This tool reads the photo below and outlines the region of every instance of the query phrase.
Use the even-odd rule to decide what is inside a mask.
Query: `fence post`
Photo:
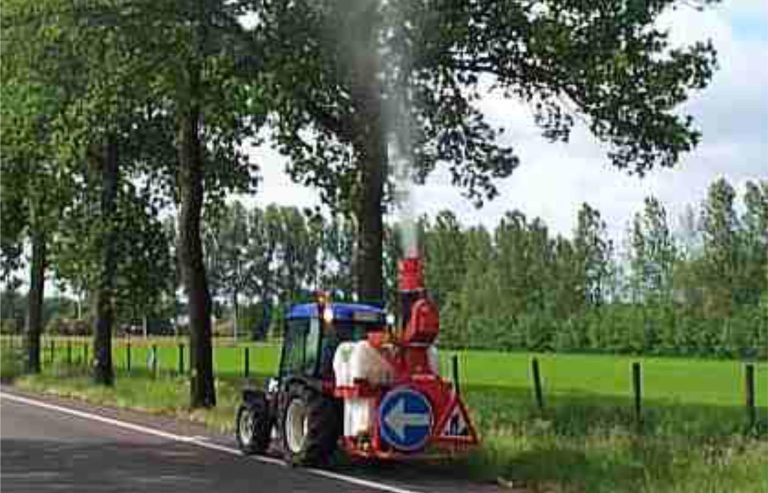
[[[179,343],[178,348],[178,373],[181,375],[185,374],[184,373],[184,345],[183,343]]]
[[[633,386],[634,400],[634,410],[636,423],[639,429],[642,425],[642,407],[641,403],[642,399],[641,378],[641,367],[639,362],[634,362],[632,365]]]
[[[132,342],[128,341],[125,346],[126,352],[126,367],[127,373],[131,373],[131,368],[132,364],[131,359],[131,343]]]
[[[151,368],[152,377],[156,379],[158,366],[157,356],[158,358],[157,351],[157,345],[153,344],[151,349],[152,353]]]
[[[460,395],[459,373],[458,368],[458,357],[455,353],[451,358],[452,364],[452,377],[454,388],[455,393],[457,396]]]
[[[49,346],[50,350],[50,362],[52,368],[54,366],[55,358],[55,340],[51,338]]]
[[[71,339],[67,339],[66,359],[67,365],[67,366],[71,366],[72,364],[72,346]]]
[[[745,384],[747,416],[750,429],[754,429],[756,422],[755,391],[754,365],[750,363],[745,366]]]
[[[244,365],[244,378],[248,378],[250,373],[250,365],[249,348],[247,345],[244,349],[243,363]]]
[[[91,366],[90,365],[88,361],[88,343],[84,341],[83,346],[83,357],[84,365],[87,367]]]
[[[534,357],[532,360],[532,369],[534,389],[537,406],[540,412],[543,412],[544,406],[543,394],[542,389],[538,359]]]

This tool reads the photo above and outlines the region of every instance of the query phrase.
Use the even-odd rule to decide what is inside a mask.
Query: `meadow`
[[[531,388],[531,358],[539,359],[545,396],[587,395],[597,399],[631,397],[631,363],[641,362],[644,399],[670,405],[676,404],[730,407],[744,405],[744,362],[721,359],[627,356],[595,354],[571,354],[504,352],[475,350],[457,351],[446,350],[441,352],[441,371],[446,378],[451,376],[450,358],[458,355],[460,383],[479,390],[483,388],[527,390]],[[228,338],[214,340],[214,362],[216,374],[225,380],[243,376],[245,351],[248,347],[250,374],[268,376],[277,372],[280,348],[279,343],[234,342]],[[157,347],[158,372],[176,372],[179,366],[179,346],[184,347],[183,366],[188,371],[189,361],[187,340],[169,337],[114,339],[113,344],[113,361],[116,369],[128,369],[126,348],[130,345],[131,368],[138,372],[151,369],[150,351],[153,346]],[[71,344],[71,362],[80,365],[90,349],[90,338],[43,338],[42,358],[44,366],[51,364],[51,340],[54,348],[54,364],[62,365],[67,359],[67,343]],[[757,395],[757,407],[768,407],[768,361],[750,361],[756,367]],[[22,342],[17,339],[14,343],[18,346]],[[10,341],[7,337],[4,344],[9,345]]]

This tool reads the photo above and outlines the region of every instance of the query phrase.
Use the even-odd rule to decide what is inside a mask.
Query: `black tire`
[[[341,410],[338,400],[320,393],[301,384],[294,384],[289,387],[280,421],[280,431],[281,443],[286,461],[290,464],[300,466],[313,466],[327,464],[331,459],[336,449],[341,432]],[[304,408],[306,418],[305,431],[300,447],[295,442],[293,448],[289,443],[290,439],[287,427],[291,426],[289,415],[293,404]]]
[[[265,396],[261,393],[255,393],[248,401],[241,404],[238,409],[236,420],[236,437],[239,449],[246,455],[264,453],[270,445],[272,421],[269,411],[269,407]]]

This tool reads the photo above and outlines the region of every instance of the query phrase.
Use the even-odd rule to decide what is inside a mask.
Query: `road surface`
[[[293,492],[332,493],[388,491],[392,493],[419,493],[471,491],[498,491],[496,487],[467,483],[459,479],[428,477],[392,467],[341,471],[313,470],[287,467],[274,458],[241,456],[235,449],[234,440],[211,434],[202,427],[169,419],[87,405],[73,401],[23,395],[4,387],[0,396],[0,486],[3,492],[147,492],[221,493],[240,492]]]

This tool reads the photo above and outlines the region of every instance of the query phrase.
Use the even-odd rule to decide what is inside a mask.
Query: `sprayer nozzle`
[[[399,261],[398,268],[399,290],[402,291],[412,291],[424,289],[423,275],[422,270],[422,260],[417,256],[410,256]]]

